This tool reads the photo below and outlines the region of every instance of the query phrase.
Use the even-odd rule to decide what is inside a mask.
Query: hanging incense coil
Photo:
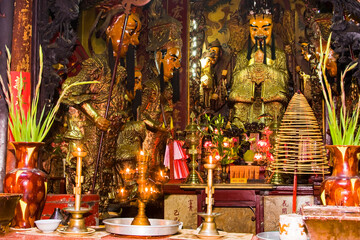
[[[271,165],[271,170],[276,173],[305,174],[324,174],[328,173],[328,166],[324,144],[318,123],[311,108],[303,94],[296,92],[290,101],[281,123],[278,134],[278,139],[275,148],[274,158],[275,160]]]

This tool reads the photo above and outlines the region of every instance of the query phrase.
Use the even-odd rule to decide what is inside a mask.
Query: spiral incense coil
[[[271,165],[271,170],[276,173],[305,174],[324,174],[328,173],[328,166],[324,144],[318,123],[311,108],[303,94],[296,92],[290,101],[281,123],[278,133],[277,142],[275,146],[274,161]]]

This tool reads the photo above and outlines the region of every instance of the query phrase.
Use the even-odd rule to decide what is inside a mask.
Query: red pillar
[[[22,107],[26,113],[30,106],[31,86],[30,72],[31,70],[31,54],[32,32],[32,12],[33,0],[14,0],[14,7],[12,41],[12,46],[10,50],[12,59],[11,64],[11,82],[12,86],[16,86],[16,81],[19,77],[21,71],[24,84],[24,87],[21,95],[22,97],[23,105],[18,107]],[[8,151],[6,167],[7,172],[11,170],[15,167],[15,159],[12,153]],[[13,93],[17,96],[17,89],[13,88]],[[9,136],[9,140],[13,142],[13,139],[10,132]]]

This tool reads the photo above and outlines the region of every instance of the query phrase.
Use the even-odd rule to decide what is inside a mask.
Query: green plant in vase
[[[15,142],[42,142],[51,128],[60,105],[63,98],[70,89],[75,86],[94,83],[98,83],[98,81],[87,81],[74,83],[66,87],[61,94],[54,107],[45,115],[45,107],[43,108],[39,118],[37,114],[41,82],[42,82],[43,62],[43,55],[41,45],[40,48],[39,54],[40,64],[39,76],[36,88],[35,93],[30,106],[29,111],[25,112],[22,106],[25,105],[21,96],[24,89],[24,85],[22,77],[22,73],[21,72],[19,81],[16,81],[16,86],[11,85],[11,81],[7,84],[8,90],[6,88],[6,83],[0,75],[0,80],[8,108],[10,121],[8,122],[10,130],[13,135]],[[8,48],[6,47],[8,57],[7,64],[8,71],[7,74],[8,79],[11,79],[10,72],[11,55]],[[17,95],[13,94],[12,88],[18,88]]]
[[[209,115],[205,114],[205,124],[207,131],[200,130],[204,136],[208,135],[211,139],[211,143],[205,146],[210,153],[210,155],[215,161],[219,161],[221,165],[222,169],[222,181],[225,182],[228,176],[227,171],[227,166],[232,163],[236,160],[238,156],[239,147],[238,139],[234,137],[229,137],[224,134],[224,131],[226,127],[226,124],[223,116],[220,114],[211,118]]]
[[[38,117],[38,109],[40,89],[43,69],[43,55],[41,46],[40,45],[39,55],[40,65],[38,82],[36,86],[35,92],[28,111],[25,111],[23,107],[25,103],[22,98],[22,94],[24,90],[24,80],[21,73],[14,86],[10,80],[7,84],[0,75],[0,80],[2,88],[8,108],[9,118],[8,125],[15,142],[11,142],[15,150],[16,160],[16,168],[8,172],[5,177],[4,184],[4,191],[8,193],[19,193],[23,194],[21,199],[15,210],[15,216],[12,225],[19,228],[29,228],[35,226],[34,221],[40,219],[42,210],[45,204],[47,189],[47,177],[44,172],[36,168],[39,148],[44,144],[42,142],[48,133],[54,121],[56,114],[59,109],[62,100],[65,95],[73,86],[94,83],[98,81],[90,81],[73,84],[64,89],[54,107],[46,114],[44,107]],[[11,55],[7,46],[6,51],[8,56],[7,65],[7,79],[11,79],[10,69]],[[15,95],[13,88],[18,89]]]
[[[358,191],[360,191],[360,179],[358,175],[358,153],[360,153],[360,129],[358,124],[360,105],[360,98],[351,113],[346,105],[344,83],[346,74],[357,66],[357,63],[352,63],[347,66],[341,76],[340,81],[341,93],[340,97],[341,101],[341,108],[337,117],[336,105],[334,100],[334,96],[326,75],[326,66],[330,50],[330,46],[331,34],[330,34],[325,51],[325,53],[322,48],[322,43],[320,39],[320,50],[321,52],[317,71],[321,84],[326,108],[328,113],[327,120],[333,145],[327,146],[331,154],[333,162],[333,171],[331,176],[322,183],[321,194],[321,200],[324,205],[351,206],[359,206],[360,202]]]

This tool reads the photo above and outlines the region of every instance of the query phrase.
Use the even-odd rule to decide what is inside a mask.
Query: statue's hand
[[[251,81],[257,83],[255,84],[259,84],[262,83],[265,79],[266,73],[266,69],[264,64],[254,64],[256,65],[252,65],[250,71],[251,77]]]
[[[255,64],[256,63],[263,63],[264,55],[263,51],[259,49],[255,52],[254,57]]]
[[[103,131],[107,131],[109,129],[110,125],[110,121],[103,117],[99,116],[98,115],[95,119],[95,123],[96,127]]]

